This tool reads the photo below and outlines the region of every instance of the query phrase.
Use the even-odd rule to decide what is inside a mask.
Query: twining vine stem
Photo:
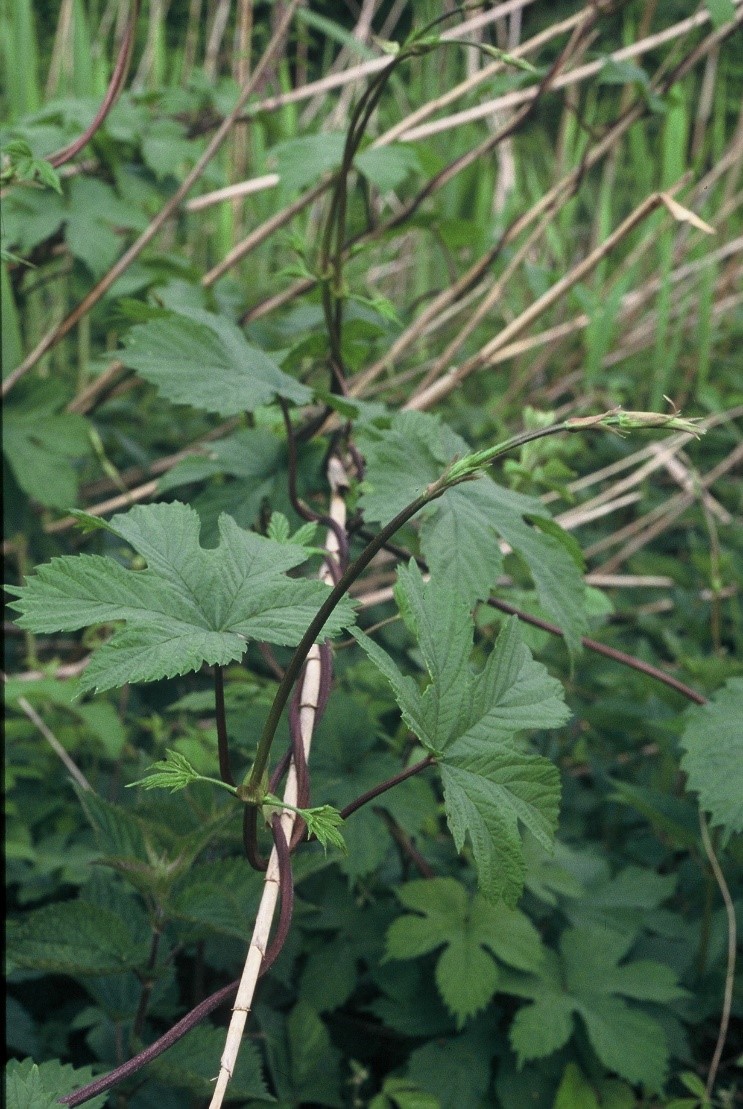
[[[335,607],[377,552],[388,544],[394,534],[413,516],[456,484],[478,477],[488,465],[506,453],[529,442],[557,433],[612,428],[668,427],[698,433],[695,423],[677,417],[646,413],[626,413],[616,410],[599,416],[568,420],[552,426],[521,433],[506,441],[453,462],[444,474],[405,508],[372,539],[353,563],[338,577],[329,594],[296,649],[280,683],[260,740],[256,759],[247,785],[237,788],[246,804],[246,813],[256,813],[265,792],[261,787],[277,725],[292,689],[313,647],[319,664],[320,649],[314,642]],[[264,973],[281,948],[289,928],[293,896],[290,856],[296,814],[286,810],[272,818],[276,872],[268,919],[257,919],[254,934],[261,928],[267,933],[278,892],[282,888],[282,906],[277,934],[270,948],[251,945],[242,981],[243,985],[248,977],[248,1000],[236,1003],[217,1087],[210,1109],[220,1106],[234,1065],[256,979]],[[64,1104],[76,1106],[117,1084],[169,1048],[191,1028],[236,992],[236,983],[231,983],[200,1003],[160,1039],[107,1076],[59,1100]],[[430,766],[435,760],[431,755],[363,794],[341,812],[344,818],[398,783]],[[664,674],[644,665],[635,667],[665,682],[696,703],[706,703],[701,695]],[[562,629],[493,599],[493,605],[560,636]],[[728,988],[710,1082],[714,1080],[729,1022]],[[630,665],[640,662],[608,647],[604,653]],[[719,865],[703,835],[703,842],[719,885]],[[299,703],[300,710],[308,709],[313,720],[319,698],[319,678],[313,705]],[[286,755],[283,763],[291,762],[294,775],[292,796],[297,797],[296,770],[302,766]],[[277,782],[287,767],[279,763],[271,782]],[[330,529],[328,542],[338,543],[335,529]],[[291,830],[288,838],[283,834],[283,820]],[[603,645],[589,641],[592,649],[603,649]],[[728,983],[734,963],[728,962]],[[721,890],[727,890],[722,877]]]

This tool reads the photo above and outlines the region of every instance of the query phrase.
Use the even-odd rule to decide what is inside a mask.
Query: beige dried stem
[[[270,930],[280,891],[279,863],[275,847],[270,856],[264,880],[264,888],[230,1023],[215,1089],[208,1109],[220,1109],[235,1066],[244,1029],[252,1004],[259,972],[268,943]],[[317,711],[320,683],[320,650],[315,644],[308,653],[300,699],[300,731],[305,757],[308,761]],[[331,457],[328,468],[328,478],[332,493],[330,507],[330,516],[339,528],[346,529],[346,508],[343,493],[348,483],[344,468],[337,458]],[[337,557],[339,548],[335,531],[329,528],[324,545],[328,555],[319,572],[320,579],[332,585],[331,561]],[[296,807],[298,794],[296,773],[293,763],[289,770],[283,801]],[[284,810],[280,817],[284,833],[289,843],[297,816],[292,810]]]
[[[489,366],[496,355],[586,276],[640,223],[659,207],[665,206],[675,220],[682,220],[710,233],[715,231],[694,214],[674,200],[672,194],[680,189],[684,183],[683,179],[666,192],[652,194],[597,247],[503,329],[475,355],[444,373],[429,384],[423,386],[410,398],[405,407],[409,409],[422,410],[437,402],[449,393],[473,372]],[[457,345],[456,341],[445,352],[448,357]],[[444,369],[440,359],[435,369]]]
[[[267,238],[324,193],[330,186],[332,178],[328,176],[325,180],[307,190],[288,206],[275,214],[233,247],[224,258],[205,275],[202,283],[207,287],[212,285],[228,270],[241,261]],[[552,27],[525,43],[513,53],[524,56],[551,39],[569,30],[573,30],[588,18],[589,9],[584,9],[575,16]],[[244,322],[258,318],[290,301],[312,288],[315,283],[314,279],[305,279],[296,283],[288,289],[251,310]],[[446,101],[445,97],[435,99],[377,138],[372,144],[374,148],[390,144],[397,138],[400,126],[409,124],[412,119],[423,117]],[[389,63],[389,57],[385,56],[362,65],[347,73],[358,79],[380,70]],[[261,102],[258,107],[268,111],[301,98],[301,94],[304,90],[295,90],[290,93]],[[455,35],[460,36],[475,25],[477,21],[468,21],[442,35],[442,39]],[[312,87],[322,87],[325,92],[336,86],[343,75],[331,75]],[[515,8],[515,4],[504,4],[486,14],[492,19],[499,11],[502,15]],[[508,69],[503,62],[497,62],[487,69],[488,74]],[[471,162],[459,159],[453,164],[456,173],[462,171]],[[482,144],[473,150],[471,160],[478,160],[485,148]],[[472,84],[471,80],[456,87],[458,96],[463,94]],[[509,126],[513,127],[520,117],[515,115]],[[527,115],[532,107],[530,103],[522,114]],[[449,179],[442,176],[441,185]],[[494,145],[491,139],[487,146]]]

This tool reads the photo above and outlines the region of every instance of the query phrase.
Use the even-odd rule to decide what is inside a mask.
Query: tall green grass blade
[[[37,110],[41,103],[41,90],[38,77],[38,43],[33,11],[32,0],[2,0],[0,11],[2,30],[2,50],[5,74],[5,117],[11,122]]]
[[[88,19],[83,0],[75,0],[73,12],[72,73],[72,89],[75,96],[82,98],[96,98],[98,91],[91,62],[92,54],[92,41]]]
[[[20,362],[23,356],[23,344],[19,316],[6,264],[0,261],[0,312],[2,319],[2,327],[1,331],[2,339],[2,371],[3,377],[12,371]]]

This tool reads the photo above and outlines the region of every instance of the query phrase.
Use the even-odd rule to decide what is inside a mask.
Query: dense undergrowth
[[[9,1106],[41,1109],[150,1046],[203,1003],[207,1018],[87,1104],[165,1109],[206,1105],[219,1070],[235,980],[249,950],[270,946],[226,1097],[236,1103],[412,1109],[733,1106],[743,1099],[740,974],[734,961],[743,864],[741,369],[742,4],[514,2],[484,8],[423,3],[136,3],[13,0],[3,11],[2,316],[5,475],[6,659]],[[273,932],[253,931],[272,837],[281,908]],[[290,752],[294,809],[278,813]],[[302,638],[322,602],[331,621]]]

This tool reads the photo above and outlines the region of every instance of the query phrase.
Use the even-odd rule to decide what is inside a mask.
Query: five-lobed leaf
[[[543,951],[539,934],[525,915],[502,904],[494,905],[478,894],[471,896],[462,884],[451,877],[406,883],[396,892],[402,904],[413,912],[394,921],[387,932],[387,958],[404,959],[413,958],[444,946],[436,966],[436,982],[443,1000],[455,1017],[459,1027],[487,1004],[498,986],[499,970],[492,956],[511,966],[527,971],[538,969],[543,959]]]
[[[94,555],[65,556],[39,568],[23,588],[13,589],[18,598],[12,606],[22,613],[18,625],[39,632],[72,631],[89,625],[123,621],[125,625],[95,652],[80,681],[81,689],[105,689],[131,682],[150,681],[199,669],[202,664],[223,665],[243,658],[249,637],[290,647],[297,644],[329,590],[321,582],[287,578],[285,572],[306,560],[303,549],[291,543],[278,543],[238,527],[227,514],[219,519],[220,545],[206,550],[199,543],[200,521],[194,509],[177,502],[136,507],[104,524],[94,521],[131,546],[147,563],[146,570],[129,570],[109,557]],[[333,636],[354,620],[351,605],[346,600],[336,608],[322,631],[323,638]]]
[[[483,669],[476,674],[471,667],[472,633],[467,605],[454,588],[433,579],[426,587],[415,563],[399,570],[397,592],[408,622],[413,623],[431,682],[422,694],[411,678],[402,676],[388,655],[360,631],[352,634],[391,684],[406,723],[436,758],[441,770],[447,817],[458,851],[463,848],[466,836],[471,841],[481,889],[491,899],[502,898],[514,905],[523,887],[524,863],[518,825],[523,823],[544,846],[550,846],[557,819],[560,792],[558,772],[550,761],[527,752],[514,741],[515,734],[526,729],[557,727],[570,717],[559,681],[551,678],[523,644],[515,617],[506,623]]]
[[[642,1084],[655,1092],[662,1088],[668,1063],[668,1048],[662,1027],[650,1014],[628,1004],[626,1000],[666,1003],[684,997],[684,991],[678,987],[675,973],[667,965],[650,960],[621,963],[633,941],[631,937],[594,924],[586,924],[564,930],[560,941],[561,959],[555,952],[550,954],[538,976],[518,976],[506,984],[506,990],[532,999],[533,1003],[519,1010],[511,1026],[509,1037],[520,1063],[549,1055],[567,1042],[574,1030],[574,1015],[581,1018],[594,1051],[603,1065],[633,1083]]]

